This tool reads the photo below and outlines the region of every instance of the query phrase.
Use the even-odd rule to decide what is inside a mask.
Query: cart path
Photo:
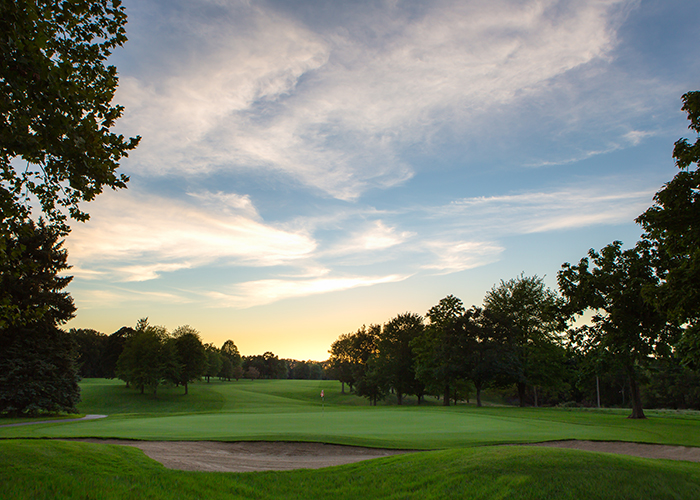
[[[59,423],[73,422],[99,419],[108,417],[105,415],[90,414],[92,415],[87,415],[81,418],[71,419],[61,419],[47,420],[27,422],[0,425],[0,428],[15,427],[29,425]]]

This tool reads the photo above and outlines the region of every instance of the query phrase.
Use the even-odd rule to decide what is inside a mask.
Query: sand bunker
[[[378,449],[315,443],[263,442],[160,441],[137,441],[123,440],[81,439],[78,441],[132,446],[141,449],[149,457],[161,463],[167,468],[191,471],[232,472],[241,472],[302,469],[314,469],[357,462],[364,460],[411,452],[404,450]],[[545,446],[569,448],[591,451],[616,453],[651,458],[659,458],[700,462],[700,448],[689,447],[616,442],[574,441],[560,441],[533,444],[527,446]]]

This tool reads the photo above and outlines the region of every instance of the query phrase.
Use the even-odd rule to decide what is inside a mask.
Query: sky
[[[129,136],[142,135],[141,144],[120,167],[131,178],[127,190],[107,191],[84,207],[91,215],[89,223],[75,223],[66,243],[74,279],[69,288],[79,310],[67,328],[91,328],[109,334],[144,317],[171,330],[186,323],[200,331],[203,340],[219,346],[231,338],[245,356],[271,351],[281,358],[325,360],[332,341],[367,324],[383,324],[404,311],[422,314],[450,293],[462,299],[466,306],[479,305],[492,286],[521,275],[542,277],[554,290],[560,266],[618,239],[632,247],[642,232],[633,220],[651,204],[655,192],[675,175],[673,142],[692,135],[679,97],[699,88],[700,3],[695,0],[524,0],[345,1],[325,0],[125,0],[128,42],[109,58],[121,78],[115,101],[126,108],[114,131]]]

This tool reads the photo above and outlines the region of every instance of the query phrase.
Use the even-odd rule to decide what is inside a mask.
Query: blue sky
[[[641,232],[632,220],[650,205],[654,193],[676,173],[671,156],[674,141],[689,134],[679,96],[699,87],[700,3],[694,0],[460,1],[327,1],[127,0],[129,42],[112,55],[121,79],[116,101],[126,107],[116,130],[127,136],[142,135],[141,145],[121,166],[131,178],[128,190],[105,193],[87,207],[92,220],[75,226],[66,243],[75,278],[69,288],[78,306],[77,317],[67,325],[112,332],[143,317],[172,329],[188,323],[217,345],[231,338],[245,355],[270,350],[282,357],[325,360],[331,341],[367,323],[383,323],[405,310],[422,314],[449,293],[477,306],[492,285],[522,274],[543,276],[553,288],[560,265],[617,239],[632,246]]]

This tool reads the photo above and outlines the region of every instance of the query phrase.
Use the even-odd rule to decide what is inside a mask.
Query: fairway
[[[267,380],[192,384],[189,396],[183,396],[181,387],[162,390],[158,400],[126,389],[121,381],[89,380],[83,383],[83,402],[78,409],[85,414],[109,414],[108,418],[92,421],[41,424],[23,427],[0,428],[0,438],[33,438],[88,437],[151,440],[273,441],[303,441],[407,449],[442,449],[497,444],[537,442],[568,439],[616,441],[700,446],[700,418],[693,416],[653,416],[646,420],[627,420],[624,413],[535,408],[493,407],[476,408],[470,405],[444,407],[436,405],[386,406],[369,407],[364,400],[348,394],[340,394],[339,383],[332,381]],[[324,403],[319,396],[322,389],[326,395]]]

